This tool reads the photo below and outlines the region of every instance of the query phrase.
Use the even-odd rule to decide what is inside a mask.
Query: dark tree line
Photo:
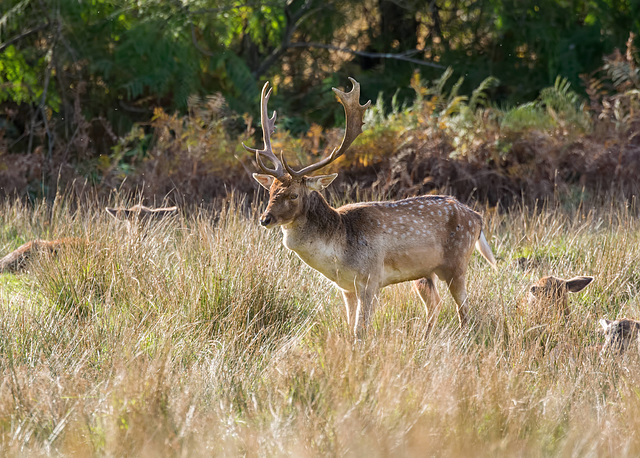
[[[149,122],[156,106],[168,111],[185,110],[189,96],[221,93],[231,114],[254,113],[262,81],[269,79],[281,95],[273,104],[285,116],[281,125],[292,131],[304,131],[311,121],[330,126],[341,115],[328,87],[345,85],[347,75],[356,77],[362,84],[364,97],[376,99],[379,93],[404,100],[414,96],[408,82],[416,71],[426,80],[438,78],[447,66],[463,77],[468,92],[491,74],[501,80],[491,97],[499,103],[520,102],[534,99],[542,87],[549,86],[559,74],[580,88],[580,76],[601,66],[602,56],[623,45],[631,32],[640,32],[640,2],[611,0],[446,0],[296,0],[260,1],[204,0],[159,2],[147,0],[4,0],[0,7],[0,153],[24,153],[36,150],[72,161],[110,153],[117,140],[129,132],[134,122]],[[240,120],[228,128],[242,128]]]

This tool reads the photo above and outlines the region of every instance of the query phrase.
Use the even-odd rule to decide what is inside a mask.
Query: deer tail
[[[491,249],[486,239],[483,231],[481,231],[480,235],[475,245],[476,248],[486,260],[487,260],[494,270],[497,270],[497,264]]]

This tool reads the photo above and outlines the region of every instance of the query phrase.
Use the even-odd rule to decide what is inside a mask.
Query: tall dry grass
[[[408,284],[386,288],[366,340],[354,343],[345,322],[341,297],[331,285],[282,246],[280,232],[262,230],[256,224],[256,210],[232,201],[219,214],[199,209],[152,226],[131,229],[108,216],[97,204],[75,211],[62,199],[52,208],[40,204],[31,209],[7,200],[0,206],[0,247],[5,253],[31,237],[78,237],[87,242],[67,247],[56,258],[45,255],[32,263],[28,274],[0,276],[0,453],[5,456],[41,455],[194,456],[260,455],[419,456],[567,455],[636,456],[640,453],[640,357],[632,352],[617,360],[599,361],[597,322],[600,317],[640,317],[640,227],[636,206],[612,201],[594,208],[523,208],[501,213],[485,209],[486,230],[500,266],[494,273],[480,257],[473,258],[468,278],[473,322],[471,329],[458,330],[453,300],[439,283],[445,303],[435,330],[427,335],[424,310]],[[564,277],[585,273],[597,279],[586,289],[570,298],[571,316],[563,323],[534,323],[523,300],[530,282],[551,273]]]

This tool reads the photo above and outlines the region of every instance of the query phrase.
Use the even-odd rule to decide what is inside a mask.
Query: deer
[[[581,291],[593,281],[593,277],[587,276],[577,276],[567,280],[551,275],[540,278],[537,282],[530,286],[527,300],[521,305],[525,306],[523,313],[530,326],[525,333],[528,339],[537,339],[544,354],[548,354],[550,358],[555,359],[569,348],[568,344],[563,338],[569,326],[568,321],[570,316],[569,299],[569,293],[576,293]]]
[[[605,342],[600,353],[602,359],[610,351],[617,350],[620,354],[627,349],[632,342],[636,342],[640,351],[640,321],[624,318],[612,321],[602,318],[599,322],[605,335]]]
[[[78,242],[79,239],[73,238],[64,238],[50,241],[47,240],[35,239],[24,244],[0,259],[0,273],[16,273],[25,270],[29,262],[33,257],[34,253],[45,252],[52,254],[56,254],[60,248]]]
[[[117,219],[124,220],[129,220],[131,219],[140,222],[152,220],[156,220],[171,216],[176,214],[178,210],[177,206],[159,208],[153,209],[140,204],[138,204],[128,208],[116,207],[118,208],[106,207],[105,210],[108,214]]]
[[[371,321],[374,301],[382,287],[411,280],[425,307],[429,328],[438,316],[441,300],[436,287],[436,277],[446,282],[455,302],[460,328],[466,325],[468,312],[466,274],[474,246],[495,270],[496,262],[482,229],[483,223],[481,215],[451,196],[424,195],[401,200],[351,203],[334,209],[320,193],[334,181],[338,174],[311,175],[342,156],[362,131],[364,113],[372,101],[360,106],[360,84],[350,77],[353,87],[349,93],[332,88],[345,111],[346,125],[342,143],[320,161],[297,170],[290,167],[282,152],[279,159],[272,151],[271,136],[275,130],[276,112],[268,116],[268,101],[272,91],[267,81],[262,88],[260,105],[263,142],[262,150],[242,145],[249,152],[255,154],[256,162],[262,173],[252,173],[253,178],[269,193],[268,203],[258,222],[267,229],[281,227],[284,246],[295,253],[305,263],[331,281],[341,291],[345,304],[347,323],[357,338],[363,336]],[[272,167],[268,167],[264,160],[270,160]]]
[[[530,286],[529,293],[529,305],[540,310],[540,312],[550,312],[556,316],[561,315],[568,317],[570,313],[570,309],[568,303],[569,293],[576,293],[581,291],[593,281],[593,277],[589,276],[577,276],[567,280],[553,276],[546,276],[539,279],[537,282]]]
[[[0,273],[17,273],[23,271],[27,268],[29,262],[36,253],[47,252],[55,255],[63,247],[81,243],[82,239],[70,237],[51,240],[35,239],[25,243],[2,258],[0,260]],[[128,225],[128,229],[131,230],[131,222],[140,224],[148,221],[162,219],[177,214],[178,207],[169,207],[153,209],[142,205],[134,205],[133,207],[127,208],[114,208],[106,207],[105,209],[109,215],[119,220],[123,220]]]

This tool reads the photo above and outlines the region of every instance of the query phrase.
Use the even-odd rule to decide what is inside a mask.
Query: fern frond
[[[558,112],[567,112],[576,109],[580,101],[579,96],[571,90],[571,83],[565,78],[558,76],[553,87],[544,88],[541,92],[539,99],[545,106],[549,107]]]
[[[444,109],[440,116],[449,116],[457,112],[461,112],[466,105],[465,103],[469,98],[466,96],[457,96],[449,99],[447,105]]]
[[[554,124],[549,116],[540,106],[538,102],[530,102],[511,109],[504,113],[500,125],[501,129],[509,130],[517,132],[529,129],[535,129],[546,130]]]
[[[365,124],[369,128],[383,124],[385,120],[383,95],[380,91],[378,96],[374,105],[373,105],[365,112],[363,120]]]
[[[431,94],[439,98],[445,98],[444,87],[449,79],[453,73],[453,67],[448,67],[439,78],[434,81],[434,86],[432,90]]]
[[[607,58],[604,67],[603,67],[611,79],[615,89],[621,92],[625,91],[631,87],[636,88],[640,88],[640,69],[636,66],[634,61],[629,61],[623,58],[617,50],[612,57]]]
[[[483,80],[480,84],[472,93],[469,103],[469,107],[473,112],[479,107],[487,106],[488,102],[488,95],[487,93],[489,89],[498,85],[500,80],[495,77],[489,76]]]
[[[460,88],[464,81],[464,77],[460,77],[456,83],[455,83],[450,92],[447,98],[448,102],[456,98],[458,95]]]

